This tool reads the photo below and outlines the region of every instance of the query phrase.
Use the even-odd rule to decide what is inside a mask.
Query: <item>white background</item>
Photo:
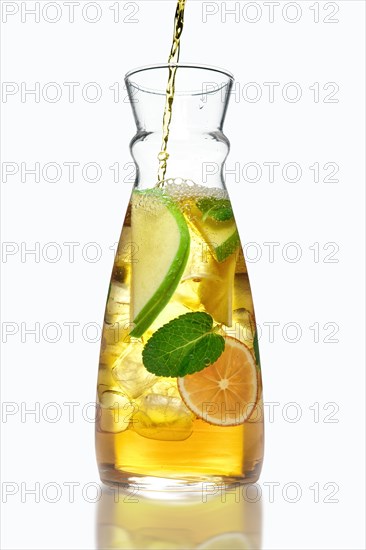
[[[224,130],[232,145],[226,168],[244,170],[237,182],[232,174],[226,178],[243,242],[248,245],[248,260],[258,321],[263,330],[261,341],[265,402],[275,404],[273,419],[267,413],[265,462],[261,478],[263,519],[257,517],[262,549],[364,549],[363,533],[364,341],[363,295],[364,109],[364,2],[358,1],[280,3],[275,9],[273,23],[266,2],[237,2],[238,14],[225,16],[225,8],[235,8],[235,2],[205,2],[188,0],[181,60],[221,66],[234,72],[239,88],[230,105]],[[123,76],[129,68],[166,61],[170,43],[175,2],[150,0],[120,3],[119,22],[114,22],[113,2],[99,1],[100,21],[88,22],[97,12],[80,0],[72,24],[64,2],[53,2],[36,22],[23,8],[34,8],[35,2],[2,2],[3,150],[2,267],[3,277],[2,310],[3,347],[2,392],[3,408],[2,427],[3,549],[96,549],[97,508],[102,505],[82,496],[83,487],[99,482],[94,453],[93,424],[86,420],[84,405],[94,400],[99,347],[92,324],[101,324],[113,256],[112,245],[117,241],[131,186],[127,181],[129,156],[128,144],[135,131],[129,103],[124,101]],[[29,168],[36,164],[58,163],[63,169],[59,182],[49,182],[52,170],[37,182],[32,174],[21,174],[21,162]],[[102,168],[102,177],[94,184],[83,177],[81,167],[92,161]],[[286,181],[280,172],[289,161],[299,164],[302,174],[298,182]],[[97,82],[103,96],[93,103],[81,92],[89,82]],[[256,183],[245,175],[246,163],[258,163],[263,175]],[[328,162],[340,167],[333,183],[323,179],[332,170],[322,168]],[[57,484],[61,491],[58,502],[50,502],[56,491],[41,492],[47,483]],[[33,88],[38,81],[41,93],[38,103],[32,95],[21,96],[21,90]],[[271,183],[264,162],[281,163]],[[115,184],[110,166],[119,161],[122,181]],[[57,409],[44,407],[51,402],[59,404],[62,415],[58,422],[50,422]],[[44,88],[51,81],[63,92],[58,102],[50,102],[56,89]],[[65,82],[77,82],[74,102],[70,102]],[[70,502],[66,482],[78,482],[74,502]],[[64,162],[78,162],[73,183]],[[72,423],[65,402],[79,403]],[[24,492],[39,483],[40,501]],[[70,262],[68,242],[78,243],[74,260]],[[314,171],[308,168],[319,162],[320,182],[314,181]],[[77,323],[73,343],[69,337],[68,322]],[[24,332],[39,323],[40,338]],[[285,86],[294,82],[302,97],[291,103],[295,88]],[[97,243],[103,255],[94,263],[95,250],[90,243]],[[119,98],[108,88],[118,81],[121,86]],[[40,406],[39,419],[24,410]],[[39,255],[24,255],[25,250],[39,246]],[[56,249],[46,243],[57,243],[60,260],[52,262]],[[269,257],[269,242],[276,243],[274,259]],[[279,83],[270,99],[268,82]],[[271,339],[268,322],[279,323]],[[268,483],[278,483],[272,500]],[[290,261],[296,250],[302,253],[297,262]],[[319,503],[315,497],[314,484],[319,484]],[[3,177],[12,167],[16,174]],[[189,527],[199,532],[199,522]],[[254,103],[255,91],[263,93]]]

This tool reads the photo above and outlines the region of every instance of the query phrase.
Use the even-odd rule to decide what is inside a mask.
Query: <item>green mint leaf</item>
[[[173,377],[181,377],[201,370],[216,361],[224,350],[225,344],[224,338],[215,332],[217,330],[213,326],[213,318],[205,312],[192,312],[180,316],[164,325],[154,333],[145,346],[142,355],[144,365],[148,371],[160,376]]]
[[[261,368],[260,362],[260,358],[258,340],[258,334],[256,330],[253,341],[253,348],[255,356],[256,363],[259,368]]]
[[[229,220],[233,218],[233,213],[230,201],[227,199],[219,199],[212,197],[210,198],[202,198],[197,202],[197,206],[203,214],[202,220],[204,221],[208,218],[221,222]]]

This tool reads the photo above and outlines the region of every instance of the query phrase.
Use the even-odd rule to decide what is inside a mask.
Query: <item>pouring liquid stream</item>
[[[161,150],[158,156],[159,163],[158,178],[158,185],[165,179],[165,177],[169,155],[167,149],[168,145],[170,122],[171,124],[175,87],[175,83],[177,68],[175,65],[179,61],[180,49],[180,41],[183,30],[184,20],[184,13],[186,0],[178,0],[174,21],[174,28],[172,45],[168,61],[169,65],[169,73],[166,91],[166,97],[163,118],[162,141]]]

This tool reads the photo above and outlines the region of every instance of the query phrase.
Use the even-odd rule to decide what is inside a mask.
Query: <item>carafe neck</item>
[[[224,162],[229,152],[229,142],[223,132],[223,126],[233,79],[231,75],[218,69],[188,65],[177,65],[174,97],[167,149],[168,157],[165,179],[179,178],[192,180],[196,183],[210,187],[225,187],[222,175]],[[137,128],[137,132],[131,142],[131,153],[136,165],[136,175],[135,186],[142,188],[152,187],[158,183],[158,170],[159,166],[158,155],[161,150],[163,116],[166,96],[165,91],[168,75],[169,65],[161,65],[136,70],[127,74],[125,80]]]

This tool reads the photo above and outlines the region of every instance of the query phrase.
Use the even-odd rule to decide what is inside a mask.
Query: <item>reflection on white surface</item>
[[[243,490],[243,486],[225,492],[220,490],[214,495],[197,494],[183,500],[158,500],[143,497],[137,493],[127,492],[117,488],[105,488],[98,505],[96,541],[97,550],[117,549],[130,550],[191,550],[260,550],[262,534],[262,508],[261,501],[255,502],[256,486]]]

